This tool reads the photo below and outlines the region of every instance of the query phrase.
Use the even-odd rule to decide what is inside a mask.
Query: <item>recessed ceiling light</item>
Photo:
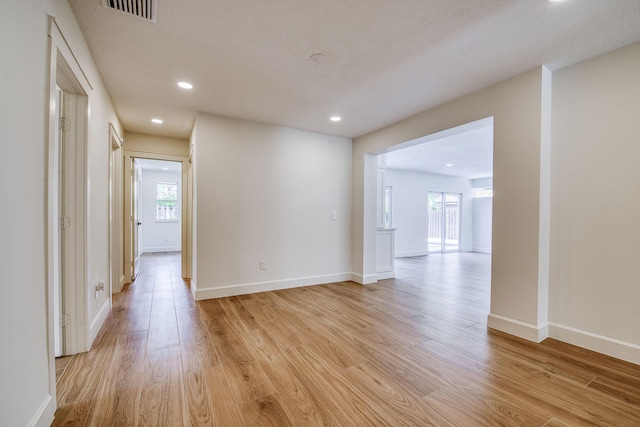
[[[446,167],[451,167],[455,165],[451,163],[450,163],[445,164]]]
[[[167,167],[163,167],[162,170],[166,170],[165,171],[170,169]]]
[[[158,118],[153,118],[152,117],[151,122],[158,124],[162,124],[163,122],[164,121]]]
[[[193,85],[189,83],[184,81],[180,81],[179,83],[178,81],[178,86],[184,89],[192,89],[193,87]]]
[[[334,116],[329,119],[334,122],[338,122],[341,121],[341,117],[339,116]]]

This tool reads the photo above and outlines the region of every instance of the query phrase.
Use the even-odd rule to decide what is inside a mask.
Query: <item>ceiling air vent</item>
[[[157,15],[157,0],[102,0],[103,6],[112,9],[155,23]]]

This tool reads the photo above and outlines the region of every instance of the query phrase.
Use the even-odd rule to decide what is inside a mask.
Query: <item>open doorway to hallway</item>
[[[135,144],[136,139],[130,135],[134,143],[124,149],[124,202],[125,224],[124,237],[125,283],[131,283],[139,273],[141,255],[146,253],[169,252],[177,253],[181,260],[181,274],[183,278],[191,278],[191,249],[192,171],[189,157],[177,154],[168,154],[139,150],[146,147],[139,143]]]
[[[132,281],[136,278],[140,269],[142,255],[153,253],[177,253],[179,258],[182,248],[182,163],[174,161],[134,158],[134,173],[132,177],[132,252],[133,256],[132,275]]]

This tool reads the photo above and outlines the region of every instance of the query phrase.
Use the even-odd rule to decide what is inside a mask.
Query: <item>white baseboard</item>
[[[423,256],[428,255],[428,250],[419,250],[417,251],[413,251],[395,252],[394,257],[397,258],[410,257]]]
[[[90,347],[99,332],[110,311],[111,307],[110,303],[110,299],[107,299],[96,316],[93,320],[90,325],[90,331],[89,345]]]
[[[29,423],[27,427],[49,427],[53,421],[56,408],[55,401],[51,395],[47,395]]]
[[[383,280],[388,279],[395,278],[395,271],[391,271],[387,272],[377,273],[377,280]]]
[[[181,246],[162,246],[160,247],[147,247],[141,248],[141,253],[146,253],[165,252],[177,252],[181,251]]]
[[[494,329],[531,341],[538,343],[548,337],[548,324],[536,325],[494,314],[488,314],[487,325],[490,328]]]
[[[377,274],[362,275],[360,274],[351,272],[351,280],[357,283],[365,285],[365,284],[369,284],[377,282],[378,278]]]
[[[117,287],[117,289],[113,289],[112,292],[113,293],[120,293],[123,288],[125,282],[125,278],[124,275],[120,277]]]
[[[285,289],[307,286],[345,281],[351,281],[352,273],[339,273],[339,274],[316,276],[298,278],[282,280],[233,285],[212,288],[196,289],[194,297],[197,300],[209,299],[271,291]]]
[[[471,252],[483,253],[487,254],[491,254],[491,248],[472,248]]]
[[[582,330],[554,323],[549,323],[549,337],[574,345],[636,364],[640,364],[640,345],[634,344]]]
[[[193,278],[191,278],[190,281],[190,291],[195,301],[196,299],[197,301],[196,295],[197,291],[197,287],[196,280]]]

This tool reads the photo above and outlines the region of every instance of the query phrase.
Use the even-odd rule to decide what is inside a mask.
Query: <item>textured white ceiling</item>
[[[391,152],[386,154],[386,166],[390,168],[415,171],[436,174],[464,177],[470,179],[493,177],[493,125],[491,119],[481,127],[468,130],[462,130],[446,136],[431,138],[416,145]],[[454,164],[448,168],[446,164]]]
[[[188,138],[198,111],[350,137],[357,137],[444,102],[542,65],[555,69],[640,40],[640,0],[568,0],[562,3],[530,0],[159,0],[156,25],[103,7],[101,0],[69,0],[125,129],[130,131]],[[196,87],[188,93],[175,86],[178,80],[189,80]],[[313,53],[325,53],[327,61],[319,64],[309,59]],[[150,123],[151,116],[165,119],[162,127]],[[338,114],[344,118],[339,124],[328,121],[329,116]]]

